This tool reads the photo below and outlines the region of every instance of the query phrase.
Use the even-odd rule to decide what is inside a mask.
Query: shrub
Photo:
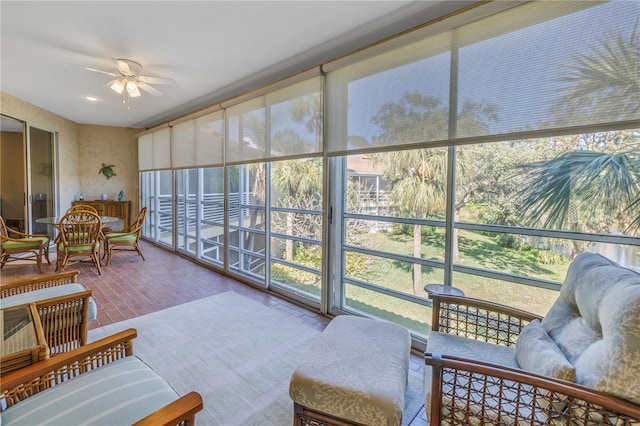
[[[496,243],[497,244],[502,247],[518,250],[522,249],[522,241],[518,238],[513,235],[509,234],[498,234],[495,239]]]

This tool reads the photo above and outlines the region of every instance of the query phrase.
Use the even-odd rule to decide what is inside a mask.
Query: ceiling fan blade
[[[138,81],[137,84],[139,88],[155,96],[159,96],[163,95],[163,93],[157,89],[141,81]]]
[[[115,59],[119,72],[124,75],[132,75],[132,72],[128,63],[119,59]]]
[[[82,67],[85,69],[91,71],[96,72],[114,77],[120,77],[120,75],[114,73],[96,69],[88,67]]]
[[[138,76],[137,79],[142,82],[152,84],[173,85],[174,85],[176,81],[171,78],[160,77],[144,76]]]

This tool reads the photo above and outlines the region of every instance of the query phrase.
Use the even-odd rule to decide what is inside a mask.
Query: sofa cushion
[[[47,424],[66,425],[93,424],[126,425],[132,424],[178,398],[176,391],[163,379],[137,357],[130,356],[76,377],[26,399],[2,412],[1,416],[2,426]]]
[[[576,368],[576,382],[584,385],[640,404],[640,330],[640,274],[625,268],[600,255],[592,253],[581,253],[572,261],[558,298],[543,320],[542,325],[549,335],[557,344]]]
[[[1,303],[3,309],[11,307],[35,302],[46,299],[69,295],[87,290],[85,286],[79,283],[69,283],[30,291],[2,298],[0,303]],[[97,318],[97,307],[93,297],[90,296],[88,306],[88,320],[94,320]]]
[[[575,367],[570,363],[557,345],[548,335],[541,325],[539,320],[534,320],[525,326],[518,337],[515,350],[517,362],[522,369],[538,374],[557,378],[574,382],[576,377]]]

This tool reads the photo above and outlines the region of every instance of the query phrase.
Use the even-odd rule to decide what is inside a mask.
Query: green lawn
[[[495,242],[495,238],[463,230],[459,234],[459,246],[460,258],[456,263],[463,265],[562,282],[568,267],[568,259],[560,264],[548,265],[538,262],[539,250],[519,250],[502,247]],[[490,300],[544,315],[558,296],[556,291],[501,281],[455,272],[454,277],[454,285],[464,291],[467,296]],[[416,331],[424,332],[430,322],[431,315],[430,310],[419,305],[353,286],[348,286],[347,291],[348,305],[352,307],[379,317],[403,324]],[[352,275],[355,278],[407,293],[413,293],[412,274],[413,264],[379,257],[364,256],[365,268]],[[350,243],[361,246],[393,253],[413,255],[413,238],[409,235],[391,235],[384,233],[368,233],[359,235]],[[427,259],[444,260],[444,240],[442,232],[422,238],[422,256]],[[422,283],[441,283],[443,279],[443,271],[438,268],[422,267]],[[418,295],[426,298],[426,293],[422,290]]]

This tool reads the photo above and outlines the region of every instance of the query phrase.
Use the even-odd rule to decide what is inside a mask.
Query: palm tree
[[[548,161],[526,165],[526,183],[519,193],[523,201],[524,216],[532,223],[542,222],[545,227],[555,227],[573,230],[584,230],[585,222],[599,215],[615,215],[630,233],[640,229],[640,140],[637,131],[620,131],[607,134],[612,141],[593,143],[589,147],[563,153]],[[564,66],[566,72],[560,81],[566,84],[554,111],[562,122],[581,122],[595,114],[601,114],[619,120],[638,120],[640,112],[640,69],[640,38],[638,34],[638,20],[628,38],[621,33],[610,35],[586,53],[575,56],[570,64]]]

